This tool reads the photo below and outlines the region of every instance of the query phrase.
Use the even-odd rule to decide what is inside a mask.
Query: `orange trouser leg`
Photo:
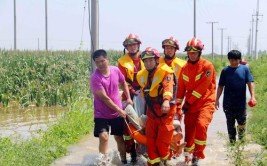
[[[165,160],[169,159],[170,155],[170,144],[171,142],[174,129],[173,122],[173,118],[167,116],[163,118],[152,118],[148,117],[146,124],[147,147],[148,155],[148,163],[149,165],[157,163],[159,163],[161,159]]]
[[[188,111],[185,115],[184,119],[185,129],[185,142],[187,143],[184,149],[185,152],[193,153],[193,151],[195,147],[194,141],[195,139],[196,128],[196,124],[197,120],[198,112],[196,112],[192,113]]]
[[[166,160],[170,158],[170,146],[173,135],[174,128],[173,124],[173,121],[166,123],[160,125],[159,128],[157,140],[156,144],[157,144],[159,154],[160,154],[161,159]]]
[[[146,131],[147,143],[148,161],[148,165],[152,165],[160,162],[160,157],[156,146],[156,142],[158,131],[158,124],[156,120],[149,117],[148,116],[146,123]]]
[[[194,157],[204,159],[205,157],[204,152],[205,146],[206,148],[207,133],[208,127],[212,119],[213,115],[213,114],[209,106],[205,107],[199,112],[199,115],[197,119],[196,129],[195,140],[195,147],[193,155]]]

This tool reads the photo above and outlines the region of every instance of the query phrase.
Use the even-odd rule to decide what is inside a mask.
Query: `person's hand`
[[[182,108],[183,113],[185,114],[188,110],[190,106],[190,105],[186,100]]]
[[[161,109],[163,113],[168,113],[170,109],[170,104],[169,100],[164,100],[164,101],[161,106]]]
[[[119,108],[118,112],[121,117],[125,119],[127,114],[126,113],[124,110],[120,109]]]
[[[216,100],[215,105],[216,110],[220,109],[219,108],[219,104],[220,106],[219,100]]]
[[[129,104],[133,106],[133,100],[132,102],[131,98],[130,98],[126,100],[127,104],[128,106]]]
[[[131,95],[135,95],[136,97],[137,93],[133,87],[130,87],[129,90]]]
[[[182,110],[182,105],[180,104],[178,104],[176,108],[176,113],[178,117],[178,120],[181,121],[183,113]]]

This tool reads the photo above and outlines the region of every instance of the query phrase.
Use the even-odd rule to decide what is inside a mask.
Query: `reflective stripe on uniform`
[[[132,139],[132,137],[127,135],[123,135],[124,140],[127,140],[125,141],[130,140]]]
[[[182,73],[183,80],[187,81],[188,83],[189,81],[189,77],[183,74]]]
[[[165,157],[162,158],[162,160],[167,160],[170,154],[169,152]]]
[[[178,103],[182,103],[183,99],[178,98],[177,101]]]
[[[206,145],[206,141],[202,141],[197,139],[195,139],[195,144],[202,145]]]
[[[163,97],[167,96],[167,95],[171,97],[173,97],[173,94],[170,92],[164,92],[163,95]]]
[[[157,158],[156,158],[153,160],[152,160],[148,158],[147,161],[148,162],[153,165],[153,164],[157,163],[161,163],[159,162],[161,161],[159,157]]]
[[[196,81],[200,79],[202,74],[204,73],[202,71],[200,74],[196,75],[195,80]]]
[[[195,147],[194,143],[191,147],[185,147],[184,150],[185,152],[189,152],[195,148]]]
[[[193,91],[192,94],[193,95],[198,98],[201,98],[202,95],[195,91]]]

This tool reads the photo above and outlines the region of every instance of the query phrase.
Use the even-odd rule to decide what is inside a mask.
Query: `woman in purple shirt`
[[[128,104],[133,104],[130,96],[127,84],[124,77],[118,68],[114,66],[109,66],[109,61],[105,50],[98,50],[93,53],[93,59],[95,63],[97,68],[90,78],[91,89],[93,93],[94,97],[94,124],[95,122],[94,131],[94,136],[99,138],[99,151],[106,159],[108,152],[109,128],[111,129],[110,135],[114,135],[114,137],[117,143],[118,149],[122,161],[126,161],[125,150],[125,146],[123,138],[123,130],[124,118],[126,118],[126,112],[122,108],[122,106],[119,91],[119,85],[121,85],[122,90],[126,95]]]

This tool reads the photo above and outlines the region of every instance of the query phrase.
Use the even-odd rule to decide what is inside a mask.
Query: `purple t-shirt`
[[[122,108],[121,97],[119,93],[119,84],[120,84],[124,83],[125,79],[123,75],[117,67],[113,66],[109,66],[110,71],[110,75],[106,77],[104,76],[96,69],[94,73],[92,74],[90,79],[91,89],[93,93],[94,97],[94,117],[97,118],[112,119],[118,117],[119,115],[117,111],[113,110],[107,106],[105,104],[95,93],[99,90],[105,90],[105,91],[107,95],[115,104],[121,108]]]

